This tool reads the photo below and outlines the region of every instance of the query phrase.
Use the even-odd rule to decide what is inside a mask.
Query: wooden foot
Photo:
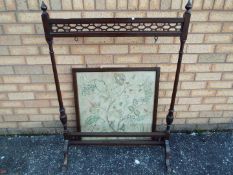
[[[69,143],[68,145],[68,140],[65,140],[64,149],[64,161],[62,166],[62,170],[64,173],[67,169],[68,163],[68,149]]]
[[[165,157],[166,169],[168,174],[171,173],[170,158],[171,158],[170,149],[169,140],[165,140]]]

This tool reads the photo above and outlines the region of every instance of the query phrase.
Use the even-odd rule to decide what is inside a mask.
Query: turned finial
[[[185,7],[188,12],[191,8],[192,10],[192,5],[191,0],[188,0],[188,1]]]
[[[41,6],[41,10],[44,12],[46,12],[47,8],[46,3],[45,5],[44,1],[42,1]]]

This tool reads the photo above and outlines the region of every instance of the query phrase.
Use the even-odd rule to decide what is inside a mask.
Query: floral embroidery
[[[136,71],[132,72],[95,72],[77,73],[77,77],[79,100],[81,130],[85,132],[147,132],[151,131],[153,111],[153,105],[155,81],[156,72],[152,71]]]

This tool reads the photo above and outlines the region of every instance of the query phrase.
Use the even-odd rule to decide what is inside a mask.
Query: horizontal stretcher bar
[[[70,18],[66,19],[62,18],[51,18],[48,20],[49,24],[57,24],[55,23],[64,24],[82,24],[99,23],[106,23],[104,24],[111,23],[182,23],[184,22],[184,18],[135,18],[131,17],[133,18]]]
[[[164,141],[160,141],[146,140],[131,140],[133,139],[129,140],[129,139],[127,140],[71,140],[69,141],[69,145],[164,145]]]
[[[165,132],[67,132],[69,133],[64,133],[64,137],[67,138],[72,138],[72,136],[83,137],[145,137],[164,138],[168,138],[169,135]]]

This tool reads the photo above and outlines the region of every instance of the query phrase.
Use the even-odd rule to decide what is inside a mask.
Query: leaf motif
[[[124,131],[125,131],[125,124],[123,123],[119,129],[119,130]]]
[[[113,129],[115,125],[115,121],[110,121],[110,125]]]
[[[81,90],[81,94],[84,96],[89,95],[93,92],[94,92],[95,88],[95,85],[92,83],[88,83],[84,85]]]
[[[101,117],[94,115],[92,115],[88,117],[85,121],[85,125],[91,125],[97,122],[100,118]]]
[[[107,87],[105,82],[101,80],[96,80],[94,81],[95,83],[96,89],[101,92],[106,92],[107,91]]]
[[[131,105],[129,106],[128,107],[129,111],[133,112],[135,110],[133,106]]]
[[[139,110],[135,110],[134,113],[137,117],[138,116],[140,115],[140,111]]]
[[[114,75],[115,81],[117,84],[121,86],[122,85],[123,85],[126,79],[126,76],[122,73],[115,73]]]

